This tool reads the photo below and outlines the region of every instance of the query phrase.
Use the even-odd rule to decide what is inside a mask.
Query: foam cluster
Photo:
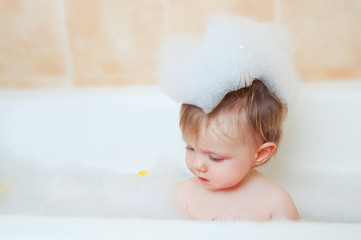
[[[90,168],[83,166],[68,166],[52,168],[26,160],[22,161],[15,159],[6,159],[0,150],[0,167],[0,214],[22,214],[56,216],[110,217],[119,218],[146,218],[181,219],[187,217],[180,211],[175,198],[175,188],[182,179],[183,171],[176,160],[164,157],[159,159],[158,163],[143,177],[137,174],[117,172],[105,169]]]
[[[291,38],[287,30],[275,24],[269,23],[258,23],[250,19],[225,13],[219,13],[212,16],[207,24],[205,35],[183,35],[170,37],[165,40],[159,55],[157,80],[162,90],[173,99],[178,102],[195,105],[201,108],[206,113],[211,112],[219,103],[227,93],[250,85],[254,79],[262,80],[268,88],[276,94],[284,104],[288,103],[299,83],[299,77],[293,64],[293,51]]]
[[[27,159],[21,159],[3,152],[0,145],[0,214],[8,214],[60,216],[104,217],[121,218],[150,218],[173,219],[188,219],[179,208],[175,193],[176,186],[186,178],[178,160],[167,157],[161,157],[156,165],[143,177],[137,174],[112,171],[108,169],[91,168],[83,166],[67,166],[52,168],[48,167],[44,164]],[[297,207],[302,221],[342,222],[355,223],[361,222],[361,175],[326,175],[319,172],[290,172],[282,173],[272,171],[269,176],[284,187],[291,195]],[[226,218],[221,220],[231,220]]]

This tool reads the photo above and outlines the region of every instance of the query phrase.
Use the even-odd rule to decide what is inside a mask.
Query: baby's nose
[[[196,169],[200,172],[206,172],[208,169],[206,165],[202,159],[198,159],[196,163]]]

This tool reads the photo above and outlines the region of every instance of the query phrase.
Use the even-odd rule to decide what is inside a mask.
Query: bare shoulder
[[[299,215],[296,207],[293,200],[289,194],[282,186],[263,175],[263,174],[259,173],[258,175],[259,181],[262,181],[264,192],[267,196],[268,202],[271,210],[271,215],[272,219],[280,219],[299,220]]]
[[[194,179],[191,178],[186,180],[177,185],[176,190],[176,197],[177,203],[180,208],[181,213],[186,216],[189,216],[188,205],[189,199],[192,193],[193,191],[194,193]]]
[[[192,191],[192,188],[193,190],[195,184],[194,183],[194,178],[190,178],[188,179],[187,179],[181,182],[181,183],[177,185],[176,190],[176,194],[179,195],[187,194]]]
[[[279,194],[273,198],[273,207],[271,213],[272,219],[277,219],[281,220],[287,218],[285,219],[294,220],[299,220],[299,215],[296,207],[293,200],[292,199],[288,193],[282,187],[282,191],[279,191]]]

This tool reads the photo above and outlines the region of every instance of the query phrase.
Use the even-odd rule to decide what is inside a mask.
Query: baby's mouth
[[[207,182],[210,181],[206,179],[201,177],[198,177],[198,179],[202,182]]]

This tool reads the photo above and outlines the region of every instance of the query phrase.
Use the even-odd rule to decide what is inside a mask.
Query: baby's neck
[[[208,191],[214,193],[229,193],[234,192],[242,188],[243,188],[253,181],[254,178],[262,174],[255,169],[256,168],[251,168],[251,169],[246,175],[240,182],[233,186],[228,188],[216,189],[205,189]]]

